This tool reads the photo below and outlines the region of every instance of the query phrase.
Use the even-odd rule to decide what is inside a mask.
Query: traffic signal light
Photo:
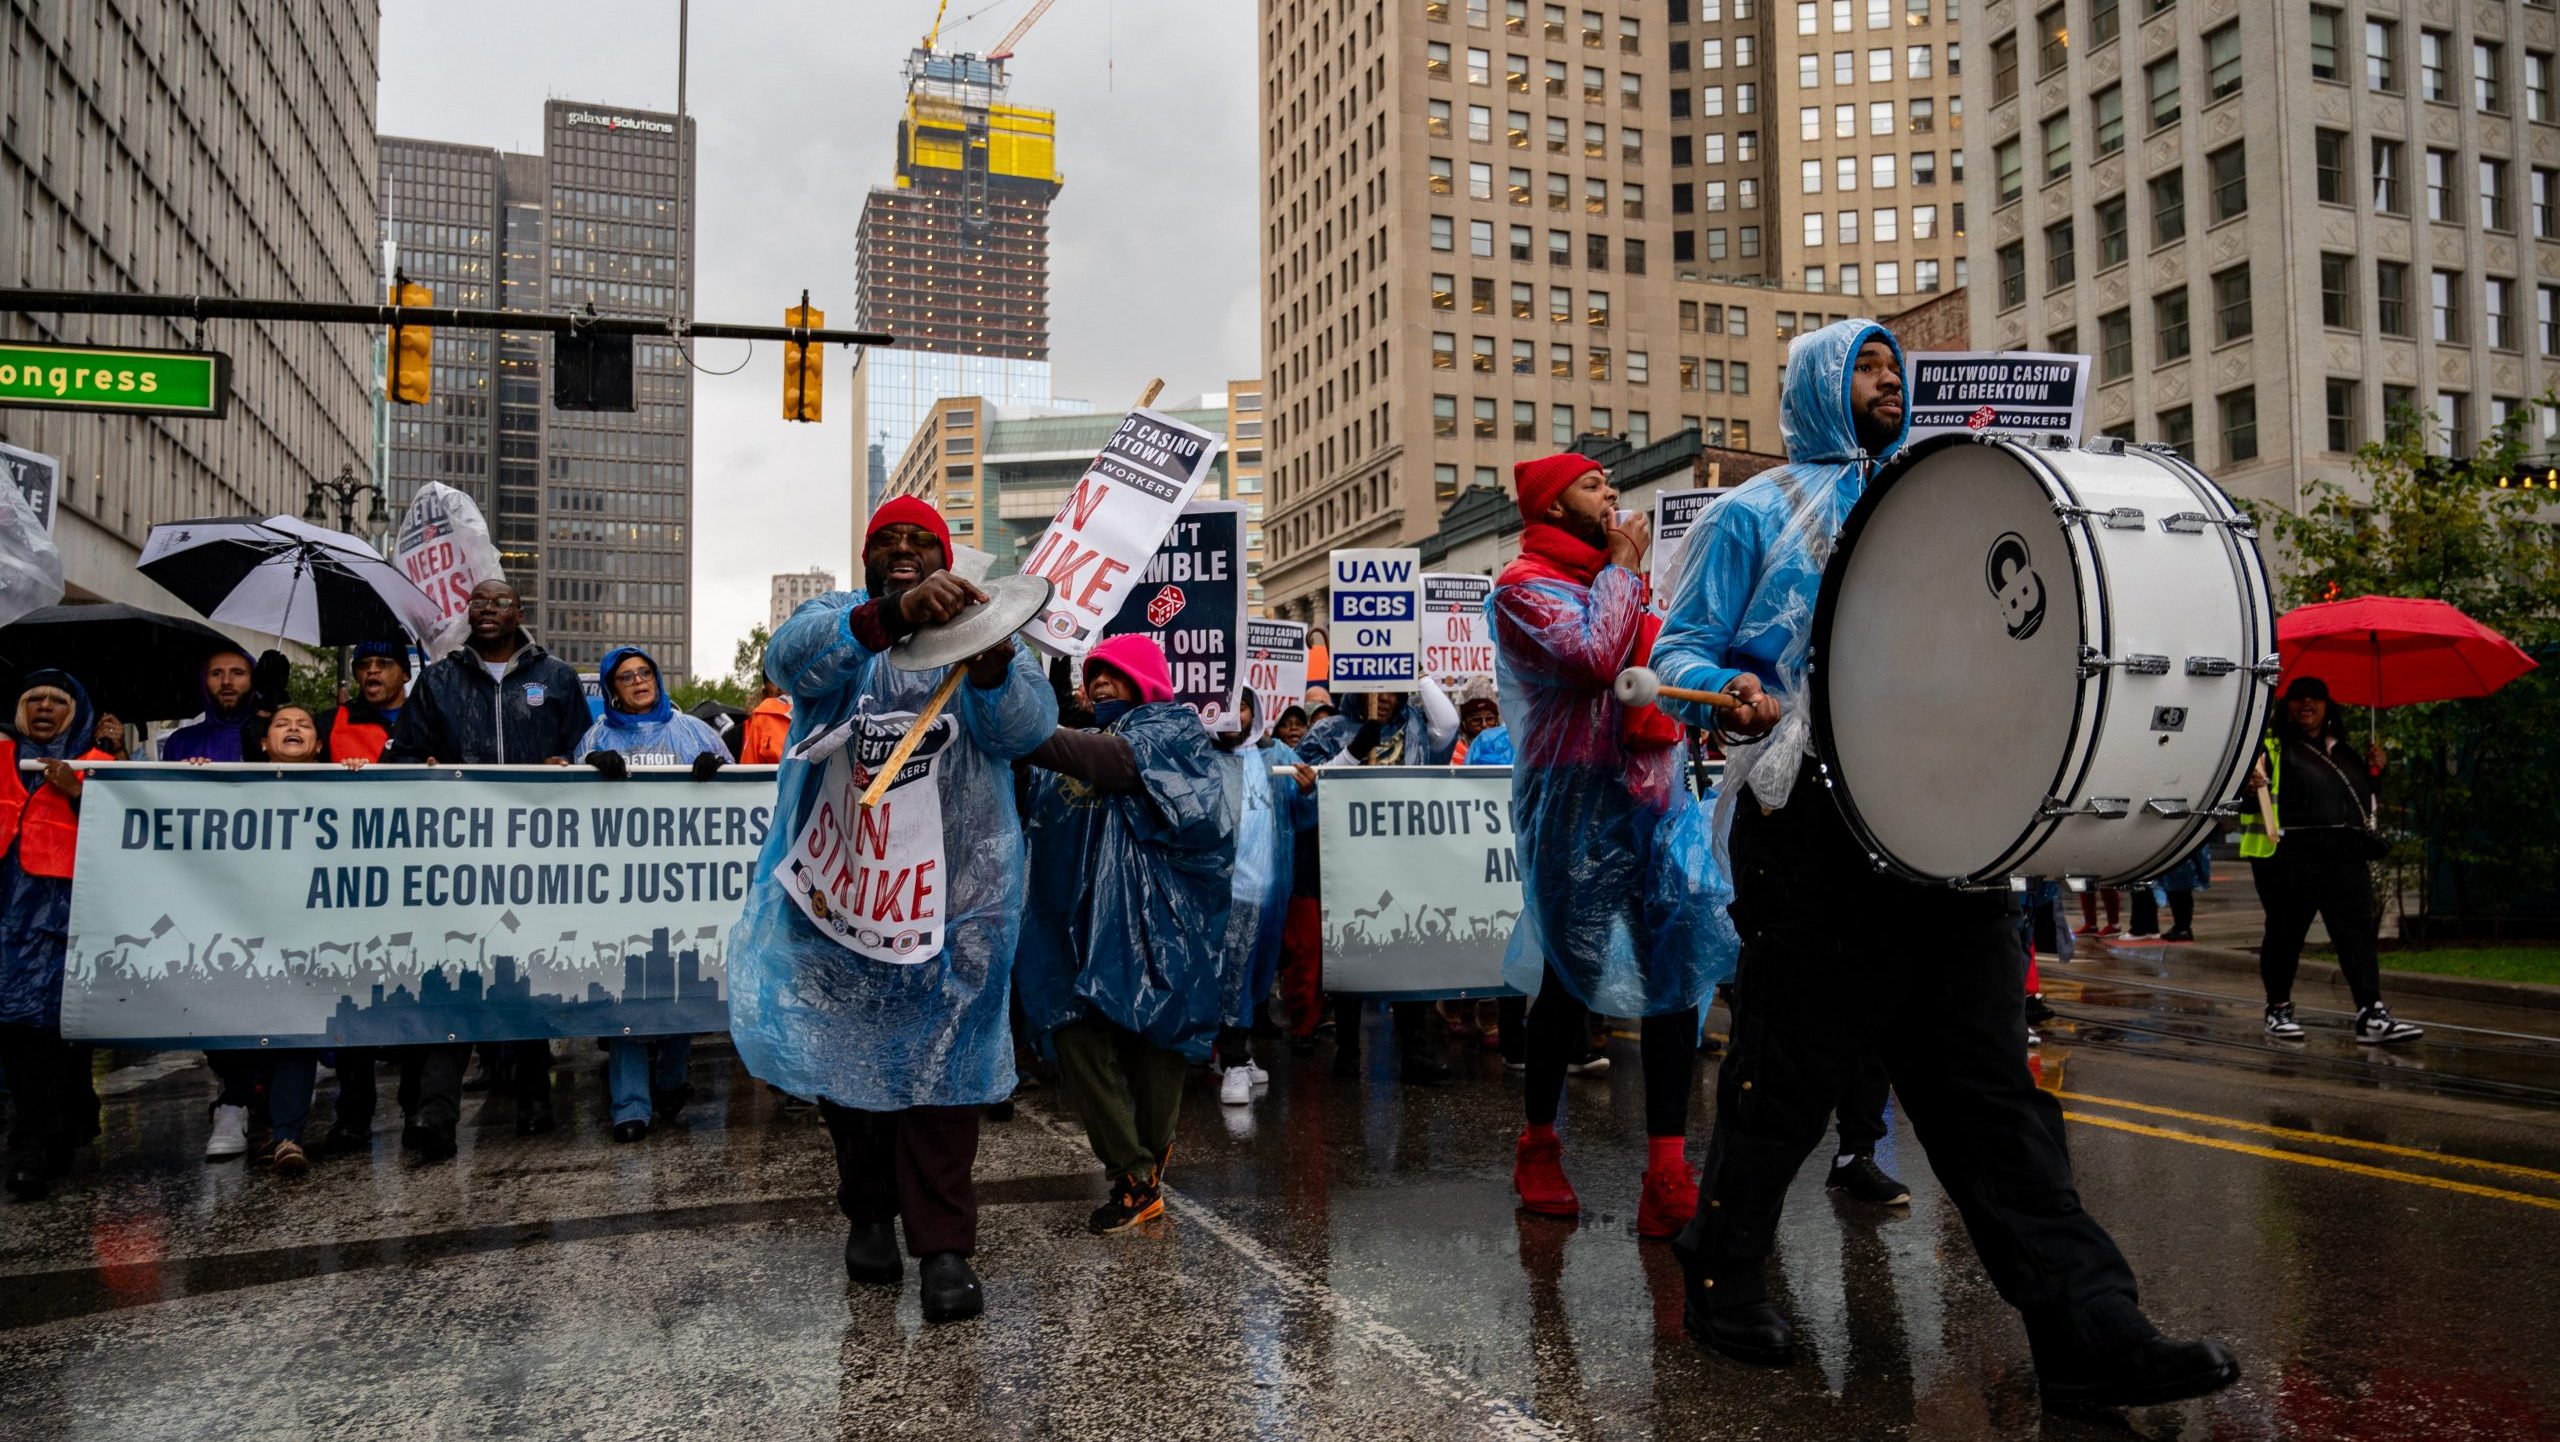
[[[392,400],[409,404],[426,404],[431,398],[432,330],[423,324],[393,324],[389,329]],[[391,287],[389,303],[398,306],[427,306],[433,302],[430,288],[403,279]]]
[[[791,421],[818,422],[821,418],[823,378],[823,348],[820,343],[785,342],[782,418]],[[785,325],[799,329],[823,328],[825,313],[808,305],[805,291],[800,305],[786,308]]]

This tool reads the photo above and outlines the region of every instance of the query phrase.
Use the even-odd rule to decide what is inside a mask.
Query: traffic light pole
[[[785,341],[796,344],[894,346],[898,340],[890,333],[764,325],[687,322],[673,319],[432,306],[407,306],[271,300],[204,296],[164,296],[134,293],[0,288],[0,311],[149,317],[182,320],[232,319],[545,332],[564,334]]]

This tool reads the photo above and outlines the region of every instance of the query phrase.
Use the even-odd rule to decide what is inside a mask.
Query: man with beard
[[[1699,1008],[1728,969],[1735,946],[1721,909],[1727,893],[1713,860],[1708,817],[1689,792],[1683,731],[1656,707],[1625,709],[1612,690],[1620,671],[1646,662],[1658,622],[1647,608],[1642,568],[1651,533],[1642,515],[1619,521],[1618,497],[1601,466],[1584,456],[1564,453],[1515,466],[1518,505],[1526,523],[1521,556],[1501,573],[1487,604],[1496,646],[1496,676],[1517,754],[1512,764],[1512,812],[1526,904],[1506,958],[1505,981],[1534,1000],[1525,1015],[1525,1125],[1516,1145],[1514,1186],[1525,1211],[1559,1217],[1578,1214],[1579,1200],[1563,1171],[1556,1122],[1567,1067],[1588,1050],[1589,1014],[1640,1017],[1649,1151],[1635,1222],[1640,1238],[1667,1239],[1688,1222],[1695,1194],[1685,1155],[1687,1108]]]
[[[1720,1071],[1716,1125],[1693,1220],[1675,1245],[1686,1273],[1686,1326],[1708,1346],[1747,1361],[1781,1365],[1794,1355],[1793,1327],[1768,1299],[1765,1273],[1786,1188],[1845,1090],[1878,1053],[1996,1289],[2023,1314],[2046,1406],[2064,1410],[2153,1404],[2213,1392],[2237,1380],[2238,1364],[2219,1342],[2165,1339],[2140,1311],[2132,1272],[2109,1235],[2080,1207],[2059,1106],[2026,1071],[2025,964],[2012,897],[1925,886],[1878,873],[1853,838],[1813,756],[1803,686],[1814,602],[1835,535],[1878,465],[1904,442],[1902,358],[1892,335],[1868,320],[1849,320],[1797,338],[1790,351],[1781,410],[1790,463],[1753,478],[1717,508],[1681,580],[1652,662],[1666,687],[1724,691],[1747,703],[1734,713],[1665,698],[1674,715],[1754,742],[1730,750],[1732,913],[1742,939],[1733,1042]],[[1923,707],[1907,723],[1933,724]]]
[[[468,633],[463,647],[426,668],[400,713],[383,761],[455,765],[568,764],[590,723],[580,679],[573,668],[551,656],[524,631],[522,605],[512,584],[494,579],[478,583],[467,602]],[[404,1058],[402,1094],[419,1098],[403,1137],[427,1162],[448,1159],[456,1152],[462,1080],[470,1045],[436,1044]],[[548,1043],[509,1043],[515,1054],[516,1127],[522,1136],[554,1129]]]
[[[961,663],[967,674],[880,805],[854,819],[862,787],[950,670],[901,671],[882,654],[921,627],[950,621],[983,594],[947,569],[952,545],[945,520],[923,501],[901,496],[874,513],[862,552],[866,590],[828,593],[802,605],[771,637],[764,673],[791,701],[790,744],[780,765],[776,809],[743,918],[730,936],[731,1035],[750,1073],[787,1094],[817,1099],[835,1147],[848,1277],[859,1283],[899,1286],[905,1276],[894,1223],[903,1220],[907,1253],[919,1259],[922,1315],[933,1324],[979,1316],[985,1300],[972,1267],[979,1213],[972,1179],[982,1108],[1009,1098],[1016,1083],[1007,1003],[1025,892],[1025,848],[1010,764],[1051,736],[1057,703],[1034,657],[1007,639]],[[904,923],[907,945],[880,934]],[[900,887],[897,876],[935,877]]]
[[[162,743],[162,761],[241,762],[256,747],[252,736],[257,724],[257,697],[253,684],[253,663],[245,652],[223,649],[206,658],[200,675],[205,709],[200,718],[170,733]]]

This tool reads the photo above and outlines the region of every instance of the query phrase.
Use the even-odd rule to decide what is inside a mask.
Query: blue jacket
[[[503,684],[492,678],[478,655],[466,646],[427,667],[410,692],[382,760],[395,763],[433,760],[445,764],[539,764],[554,758],[573,759],[591,722],[578,672],[526,638],[510,662]]]
[[[779,768],[775,823],[762,852],[743,918],[732,931],[728,954],[732,1038],[750,1073],[788,1093],[865,1110],[984,1105],[1010,1097],[1015,1084],[1008,999],[1025,889],[1024,843],[1010,764],[1048,738],[1057,725],[1056,699],[1032,653],[1019,646],[1003,684],[987,689],[963,680],[945,709],[959,724],[935,776],[944,831],[945,941],[939,954],[915,965],[873,961],[828,939],[798,909],[774,874],[820,799],[825,765],[792,754],[809,738],[858,716],[919,711],[948,670],[900,671],[854,633],[854,613],[870,599],[860,590],[829,593],[804,604],[775,632],[766,651],[766,674],[793,698],[788,751]]]
[[[0,862],[0,970],[0,1023],[58,1030],[60,1024],[72,880],[32,875],[21,867],[18,849],[13,840]],[[70,723],[52,742],[38,743],[10,731],[19,760],[68,759],[88,750],[97,715],[80,682],[55,670],[30,673],[24,680],[61,687],[75,699]],[[40,771],[20,770],[0,784],[17,783],[29,793],[46,783]]]
[[[618,752],[630,766],[686,766],[702,754],[716,752],[725,760],[735,760],[726,745],[708,723],[693,715],[676,712],[662,679],[652,709],[638,714],[621,710],[609,701],[579,742],[572,760],[583,760],[594,750]],[[598,674],[609,678],[623,661],[635,656],[647,663],[654,674],[660,671],[655,660],[639,647],[619,647],[605,654]]]
[[[1507,728],[1501,724],[1484,729],[1468,742],[1464,765],[1511,765],[1515,763],[1515,748]]]
[[[1790,463],[1753,477],[1710,513],[1706,535],[1689,537],[1690,561],[1684,568],[1650,662],[1666,687],[1720,691],[1745,671],[1789,701],[1799,694],[1821,574],[1837,531],[1864,490],[1870,467],[1901,448],[1901,435],[1879,456],[1868,458],[1858,443],[1849,403],[1853,359],[1869,339],[1882,339],[1902,355],[1891,333],[1869,320],[1850,320],[1829,325],[1794,342],[1785,378],[1781,430]],[[1665,697],[1661,706],[1690,725],[1713,725],[1713,708]]]

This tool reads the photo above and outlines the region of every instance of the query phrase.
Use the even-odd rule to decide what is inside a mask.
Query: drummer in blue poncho
[[[1585,456],[1566,454],[1520,463],[1514,470],[1524,530],[1521,556],[1502,573],[1486,604],[1496,644],[1501,713],[1513,744],[1512,809],[1525,905],[1506,960],[1505,980],[1534,999],[1526,1015],[1526,1124],[1516,1144],[1514,1186],[1526,1211],[1575,1216],[1580,1203],[1563,1170],[1556,1121],[1566,1066],[1586,1050],[1589,1013],[1640,1017],[1649,1151],[1637,1214],[1639,1236],[1666,1240],[1687,1224],[1696,1196],[1684,1151],[1698,1008],[1731,965],[1737,946],[1722,907],[1730,896],[1713,856],[1710,818],[1688,792],[1683,730],[1654,707],[1624,708],[1611,688],[1623,668],[1645,664],[1657,624],[1647,610],[1642,565],[1650,530],[1640,516],[1621,524],[1605,471]]]
[[[862,551],[866,588],[806,601],[771,637],[764,671],[793,701],[789,748],[780,767],[777,803],[744,917],[732,933],[728,957],[733,1040],[751,1073],[787,1093],[818,1099],[836,1150],[839,1206],[850,1222],[845,1264],[853,1281],[897,1285],[904,1277],[892,1219],[903,1219],[907,1251],[921,1260],[921,1301],[929,1323],[977,1316],[984,1300],[972,1267],[978,1209],[972,1178],[982,1107],[1008,1098],[1016,1085],[1007,1004],[1024,887],[1024,845],[1009,766],[1054,732],[1057,701],[1032,657],[1006,640],[962,663],[968,673],[876,807],[861,807],[858,796],[949,671],[894,669],[881,653],[922,626],[950,620],[981,593],[949,571],[950,531],[930,505],[902,496],[875,512]]]
[[[723,740],[700,718],[676,711],[653,658],[638,647],[625,646],[606,652],[599,669],[604,693],[601,713],[579,742],[574,758],[615,779],[627,776],[630,768],[687,767],[695,780],[707,780],[732,759]],[[607,1077],[616,1142],[640,1142],[654,1124],[673,1123],[693,1096],[687,1079],[692,1038],[671,1036],[619,1036],[607,1039]]]
[[[1099,730],[1058,730],[1029,756],[1035,766],[1028,815],[1032,867],[1017,972],[1024,1015],[1055,1059],[1113,1189],[1088,1222],[1095,1234],[1120,1233],[1163,1214],[1161,1172],[1169,1157],[1186,1067],[1207,1060],[1221,1021],[1222,963],[1231,907],[1239,807],[1196,712],[1175,702],[1166,658],[1151,637],[1125,634],[1103,641],[1085,657],[1083,690]]]

